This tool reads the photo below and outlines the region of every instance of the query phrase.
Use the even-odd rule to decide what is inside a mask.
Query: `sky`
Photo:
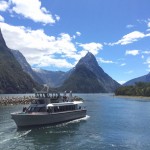
[[[62,71],[67,71],[74,67],[81,57],[85,56],[88,51],[94,54],[100,66],[108,75],[121,84],[134,78],[148,74],[150,71],[150,0],[0,0],[0,27],[7,45],[10,49],[19,50],[26,58],[29,64],[34,68],[40,68],[55,71],[61,70]]]

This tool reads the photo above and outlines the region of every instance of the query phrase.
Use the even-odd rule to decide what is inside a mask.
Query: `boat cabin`
[[[28,107],[29,108],[23,111],[29,113],[36,112],[42,112],[55,113],[60,112],[71,111],[81,109],[81,105],[79,105],[83,103],[79,101],[73,101],[75,102],[71,102],[55,103],[51,103],[47,105],[43,104],[32,104]]]
[[[68,102],[58,103],[48,104],[47,107],[48,112],[54,112],[52,113],[58,112],[71,111],[81,109],[81,106],[78,104],[82,104],[82,102],[76,101],[72,102]]]

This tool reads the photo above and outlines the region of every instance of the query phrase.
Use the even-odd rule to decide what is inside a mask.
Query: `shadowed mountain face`
[[[0,28],[0,44],[1,48],[3,47],[3,48],[7,47],[4,39]],[[5,49],[2,49],[0,50],[2,51]]]
[[[103,71],[103,70],[98,64],[96,60],[96,59],[92,53],[88,52],[85,57],[81,58],[76,66],[68,78],[69,79],[66,79],[64,83],[60,88],[62,90],[69,90],[69,89],[76,92],[82,92],[86,93],[93,92],[91,93],[106,92],[112,92],[121,85],[114,80],[107,74]]]
[[[124,86],[135,85],[135,83],[140,82],[150,82],[150,73],[148,73],[148,74],[134,79],[128,81],[124,84],[122,85]]]
[[[25,73],[20,65],[11,52],[11,51],[7,46],[0,30],[0,93],[28,93],[33,92],[33,88],[37,88],[38,86],[39,85],[35,83],[27,73]]]
[[[93,93],[106,92],[106,90],[99,84],[96,76],[93,72],[88,69],[83,65],[79,65],[81,66],[76,66],[76,67],[68,79],[66,79],[66,80],[60,89],[61,91],[72,90],[73,92],[80,93]]]
[[[26,59],[23,55],[22,53],[17,50],[11,50],[11,51],[16,59],[18,61],[22,68],[24,72],[25,72],[30,75],[33,80],[40,84],[44,84],[44,83],[40,77],[34,72],[29,64]]]

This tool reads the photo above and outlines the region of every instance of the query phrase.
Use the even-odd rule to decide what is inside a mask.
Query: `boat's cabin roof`
[[[53,107],[58,106],[62,106],[75,105],[82,104],[84,102],[80,101],[75,101],[73,102],[69,102],[55,103],[51,103],[46,106],[49,107]]]

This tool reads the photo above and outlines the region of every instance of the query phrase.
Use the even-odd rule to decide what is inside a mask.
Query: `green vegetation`
[[[134,96],[150,96],[150,83],[140,82],[136,82],[134,86],[123,86],[119,88],[115,91],[115,95],[119,95]]]

